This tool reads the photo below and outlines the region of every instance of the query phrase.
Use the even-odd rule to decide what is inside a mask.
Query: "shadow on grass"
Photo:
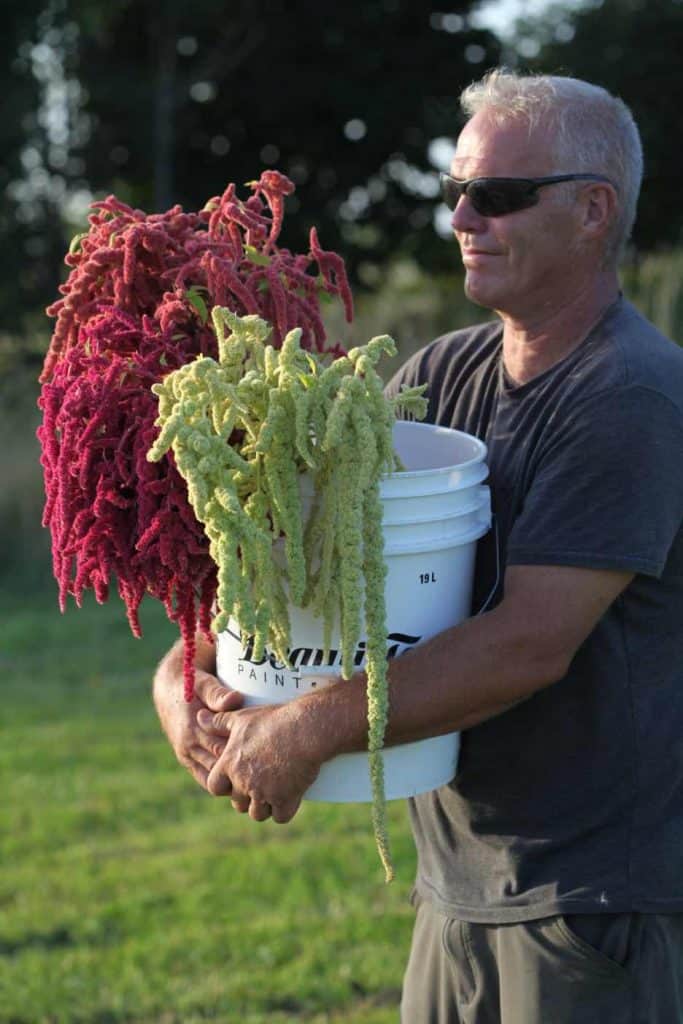
[[[20,939],[9,941],[0,938],[0,956],[13,956],[32,949],[49,950],[78,945],[78,940],[68,928],[59,927],[48,932],[26,933]]]

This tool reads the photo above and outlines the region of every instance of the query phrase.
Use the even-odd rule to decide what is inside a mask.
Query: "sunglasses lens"
[[[536,189],[525,180],[503,179],[483,179],[472,183],[468,190],[468,194],[476,210],[483,216],[500,216],[518,211],[536,204],[539,198]]]
[[[461,195],[465,192],[473,207],[480,215],[488,217],[502,216],[535,205],[539,198],[537,190],[533,183],[525,179],[485,178],[470,180],[465,189],[465,184],[443,173],[440,180],[442,200],[450,210],[455,210]]]
[[[450,210],[454,211],[461,196],[463,191],[462,186],[455,180],[451,177],[445,174],[441,174],[440,178],[441,192],[441,196],[444,203]]]

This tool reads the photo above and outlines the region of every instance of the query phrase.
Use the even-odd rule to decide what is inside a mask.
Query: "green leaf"
[[[256,265],[263,266],[269,266],[271,261],[269,256],[261,252],[255,247],[251,245],[245,245],[245,251],[246,255],[249,260]]]
[[[186,297],[195,310],[198,314],[203,324],[206,324],[208,317],[208,311],[206,303],[196,287],[191,287],[186,293]]]
[[[69,254],[74,254],[80,251],[82,239],[87,235],[87,232],[78,233],[73,237],[69,246]]]

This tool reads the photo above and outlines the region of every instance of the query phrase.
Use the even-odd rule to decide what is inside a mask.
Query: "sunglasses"
[[[454,211],[462,194],[467,196],[476,212],[485,217],[497,217],[518,211],[535,205],[539,200],[538,189],[547,185],[577,180],[603,181],[613,184],[609,178],[599,174],[577,173],[534,178],[483,177],[466,180],[459,180],[446,173],[440,173],[441,198],[450,210]]]

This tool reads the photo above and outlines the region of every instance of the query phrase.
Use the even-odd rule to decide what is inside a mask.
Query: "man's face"
[[[553,185],[539,189],[539,202],[535,206],[499,217],[485,217],[475,211],[468,197],[462,195],[453,214],[452,222],[466,271],[465,292],[472,301],[503,313],[526,318],[545,313],[555,302],[565,300],[579,269],[577,212],[573,204],[567,202],[561,190],[567,186]],[[460,135],[451,168],[451,175],[459,180],[480,177],[539,177],[557,172],[547,140],[539,129],[530,135],[528,127],[518,120],[497,126],[483,111],[469,121]]]

